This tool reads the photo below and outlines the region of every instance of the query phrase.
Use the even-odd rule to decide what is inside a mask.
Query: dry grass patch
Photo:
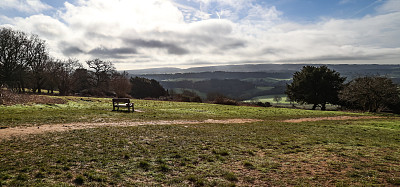
[[[63,99],[54,97],[45,96],[43,95],[23,94],[13,93],[12,91],[8,90],[3,90],[0,94],[0,105],[4,105],[9,106],[19,104],[29,105],[34,104],[64,104],[67,102]]]

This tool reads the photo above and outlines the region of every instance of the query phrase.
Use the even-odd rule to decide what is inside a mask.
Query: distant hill
[[[136,75],[151,74],[163,74],[186,73],[213,72],[217,71],[232,72],[290,72],[297,71],[306,65],[320,66],[325,64],[248,64],[246,65],[237,65],[215,66],[197,67],[185,69],[177,68],[156,68],[136,70],[126,70],[130,74]],[[330,68],[335,70],[341,73],[350,74],[381,74],[392,73],[395,71],[400,72],[400,65],[390,65],[368,64],[326,64]]]
[[[239,100],[250,99],[258,96],[273,95],[280,95],[284,93],[285,85],[290,82],[294,72],[299,71],[302,67],[308,65],[319,66],[323,64],[257,64],[255,65],[239,65],[217,66],[200,67],[184,69],[174,68],[157,68],[141,70],[132,70],[126,71],[132,76],[138,76],[157,80],[165,88],[170,90],[183,89],[193,90],[204,96],[208,93],[213,93],[217,92]],[[347,82],[359,76],[372,75],[383,75],[393,79],[394,82],[400,84],[400,65],[354,64],[329,64],[328,67],[338,72],[343,76],[347,77]]]

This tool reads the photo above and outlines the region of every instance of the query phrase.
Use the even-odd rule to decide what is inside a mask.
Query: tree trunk
[[[324,111],[326,110],[326,104],[325,103],[320,105],[323,105],[321,106],[321,110]]]
[[[314,104],[312,108],[312,110],[315,110],[317,106],[317,104]]]

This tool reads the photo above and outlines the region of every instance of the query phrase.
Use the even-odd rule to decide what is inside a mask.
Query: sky
[[[61,59],[74,58],[83,62],[96,58],[113,62],[118,70],[127,70],[168,67],[186,68],[193,67],[225,65],[298,63],[333,64],[337,63],[346,64],[362,63],[375,64],[400,64],[400,0],[0,0],[0,26],[35,34],[45,41],[52,56]]]

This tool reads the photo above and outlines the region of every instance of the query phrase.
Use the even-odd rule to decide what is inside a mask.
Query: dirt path
[[[197,124],[212,123],[223,124],[244,123],[248,123],[255,122],[263,120],[251,119],[233,119],[219,120],[210,119],[201,121],[191,120],[193,121],[187,120],[177,120],[167,121],[163,120],[159,121],[153,121],[131,122],[127,122],[105,123],[81,123],[59,124],[45,125],[29,127],[20,127],[0,129],[0,139],[6,139],[10,138],[14,136],[22,136],[32,134],[40,134],[48,132],[56,132],[72,130],[79,129],[83,129],[105,127],[126,127],[131,126],[154,125],[160,125],[183,124]]]
[[[0,129],[0,139],[8,139],[14,136],[22,136],[32,134],[40,134],[48,132],[58,132],[71,130],[82,129],[94,128],[105,127],[126,127],[131,126],[154,125],[160,125],[183,124],[202,124],[207,123],[222,124],[245,123],[257,122],[263,120],[251,119],[233,119],[219,120],[209,119],[201,121],[195,120],[175,120],[169,121],[165,120],[155,121],[128,122],[102,123],[81,123],[59,124],[45,125],[29,127],[20,127]],[[283,122],[293,123],[308,122],[312,121],[333,120],[343,120],[366,119],[371,119],[382,118],[377,116],[337,116],[335,117],[324,117],[308,118],[304,118],[284,120]]]
[[[284,120],[283,122],[293,123],[308,122],[315,121],[332,120],[346,120],[363,119],[373,119],[380,118],[382,117],[374,116],[336,116],[334,117],[324,117],[308,118],[304,118],[294,119]]]

